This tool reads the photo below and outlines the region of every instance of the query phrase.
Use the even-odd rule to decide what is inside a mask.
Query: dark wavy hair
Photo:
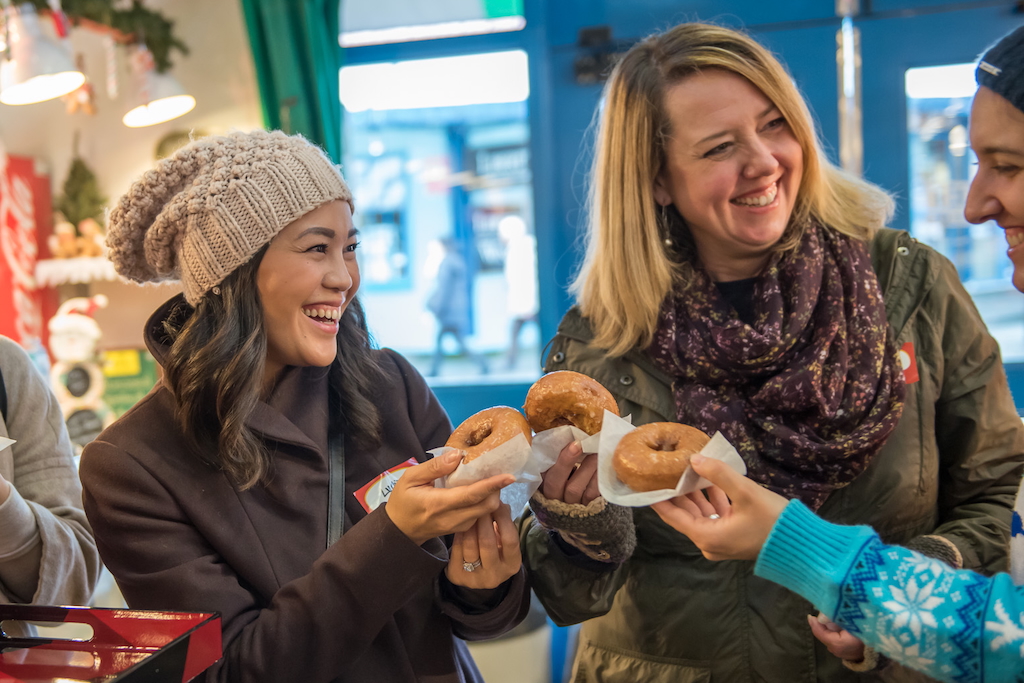
[[[246,423],[260,399],[267,347],[263,310],[257,286],[257,274],[266,246],[247,263],[234,271],[219,285],[220,294],[209,292],[193,307],[182,298],[164,320],[164,331],[172,342],[164,367],[165,380],[176,401],[175,418],[192,451],[205,462],[222,470],[241,491],[267,480],[272,470],[272,456]],[[362,307],[354,297],[339,322],[337,357],[328,370],[334,408],[331,415],[348,440],[358,447],[374,448],[380,445],[381,418],[372,396],[384,380],[383,371],[375,358]]]

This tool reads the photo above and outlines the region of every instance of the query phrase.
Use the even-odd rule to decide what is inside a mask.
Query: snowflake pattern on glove
[[[992,621],[986,622],[986,629],[999,635],[991,641],[990,646],[993,650],[1006,646],[1019,647],[1020,657],[1024,658],[1024,628],[1020,627],[1024,624],[1024,614],[1018,614],[1016,623],[1007,612],[1002,600],[996,600],[994,610],[998,621]]]

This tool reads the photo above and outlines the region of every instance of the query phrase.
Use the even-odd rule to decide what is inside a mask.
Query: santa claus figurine
[[[78,452],[114,420],[114,415],[103,399],[105,381],[96,346],[102,334],[93,317],[95,311],[106,306],[109,301],[103,294],[97,296],[72,298],[61,304],[56,314],[49,322],[49,348],[55,360],[50,372],[51,384],[63,412],[72,442]]]

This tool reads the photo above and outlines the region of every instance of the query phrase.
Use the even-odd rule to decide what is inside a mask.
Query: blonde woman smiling
[[[712,433],[720,431],[736,446],[755,482],[836,522],[871,525],[888,541],[909,545],[952,565],[992,572],[1004,568],[1011,507],[1024,460],[1024,432],[1010,396],[997,348],[948,261],[904,234],[884,228],[893,204],[883,191],[832,166],[821,152],[807,108],[780,62],[742,33],[704,24],[684,24],[638,43],[617,65],[607,85],[593,171],[588,254],[574,285],[578,303],[563,320],[547,361],[548,370],[571,369],[593,376],[611,390],[633,422],[679,421]],[[525,552],[535,591],[558,623],[584,622],[576,663],[576,681],[765,681],[777,683],[878,680],[878,657],[855,642],[833,655],[812,633],[805,599],[754,574],[752,561],[712,562],[648,508],[626,511],[604,503],[591,486],[593,457],[570,446],[549,474],[522,524]]]

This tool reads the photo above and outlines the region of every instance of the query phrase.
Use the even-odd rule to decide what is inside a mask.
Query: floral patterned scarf
[[[903,407],[904,383],[895,342],[887,321],[880,290],[865,243],[817,225],[809,229],[796,249],[774,256],[754,286],[754,324],[743,324],[704,269],[694,268],[695,280],[666,297],[649,353],[660,368],[675,378],[673,388],[678,420],[711,434],[720,430],[739,451],[752,479],[789,498],[798,498],[816,511],[833,490],[847,485],[868,466],[898,422]]]

